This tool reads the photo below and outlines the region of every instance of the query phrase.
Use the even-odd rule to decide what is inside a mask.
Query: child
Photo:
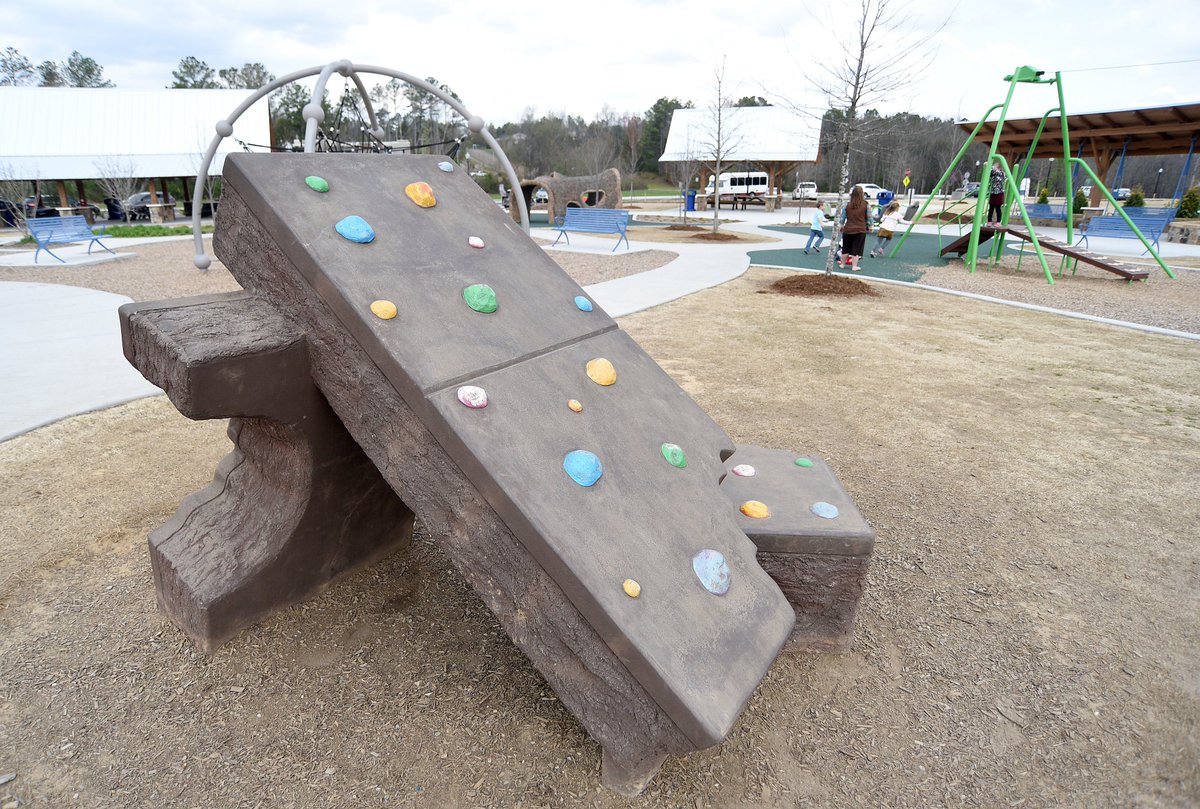
[[[804,252],[807,256],[811,247],[819,252],[821,243],[824,238],[823,224],[825,216],[826,208],[825,203],[819,203],[817,207],[813,208],[810,221],[810,234]]]
[[[884,210],[877,234],[877,241],[870,253],[870,257],[875,257],[884,253],[892,238],[894,231],[898,229],[900,225],[910,224],[903,219],[900,213],[900,203],[893,201]]]

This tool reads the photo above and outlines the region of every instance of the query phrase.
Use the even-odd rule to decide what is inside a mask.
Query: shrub
[[[1047,204],[1049,199],[1048,192],[1048,188],[1044,187],[1040,191],[1037,200],[1037,204]]]
[[[1072,212],[1078,214],[1082,212],[1083,208],[1087,206],[1087,199],[1081,190],[1076,192],[1072,206]]]
[[[494,194],[499,193],[499,181],[495,174],[488,173],[481,176],[472,177],[483,190],[489,194]]]
[[[1125,202],[1124,207],[1129,208],[1145,208],[1144,190],[1139,186],[1132,190],[1129,197]]]
[[[1183,196],[1177,215],[1179,218],[1188,219],[1192,219],[1200,217],[1200,187],[1192,187]]]

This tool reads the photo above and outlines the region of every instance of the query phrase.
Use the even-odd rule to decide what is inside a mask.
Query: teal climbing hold
[[[352,215],[344,218],[335,225],[336,231],[345,238],[350,241],[364,244],[372,242],[375,238],[375,233],[369,224],[359,216]]]
[[[574,450],[566,455],[563,462],[563,469],[575,482],[584,487],[591,487],[599,480],[603,473],[601,461],[594,453],[584,450]]]

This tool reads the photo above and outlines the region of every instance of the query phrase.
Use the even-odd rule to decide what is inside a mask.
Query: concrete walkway
[[[117,308],[130,299],[119,295],[67,286],[30,283],[0,283],[0,436],[0,442],[62,418],[161,393],[126,362],[121,349]],[[762,226],[796,222],[796,209],[777,211],[721,211],[721,218],[739,220],[722,226],[723,230],[765,234],[780,241],[747,245],[638,243],[636,227],[630,229],[632,251],[662,249],[678,253],[678,258],[661,268],[588,286],[585,291],[614,318],[647,309],[739,277],[749,268],[749,251],[803,248],[808,230],[800,229],[795,234],[758,230]],[[613,242],[573,233],[570,246],[547,247],[547,252],[566,251],[613,254]],[[96,248],[89,257],[85,246],[72,245],[55,250],[69,264],[88,264],[120,259]],[[0,236],[0,266],[34,266],[32,249],[18,249]],[[1112,256],[1139,256],[1140,242],[1097,238],[1094,250]],[[1163,257],[1200,256],[1200,246],[1162,243]],[[165,239],[113,239],[122,248]],[[552,238],[555,231],[535,227],[532,235]],[[712,214],[695,213],[696,225],[709,222]],[[63,266],[43,255],[36,266]],[[1044,234],[1064,239],[1064,229],[1046,229]],[[918,226],[916,232],[935,233],[933,226]]]

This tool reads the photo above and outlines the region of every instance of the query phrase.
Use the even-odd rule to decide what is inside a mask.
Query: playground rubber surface
[[[637,805],[667,807],[1186,806],[1200,804],[1194,640],[1200,633],[1194,577],[1200,502],[1179,487],[1196,476],[1200,410],[1195,343],[879,283],[877,297],[845,299],[758,294],[787,272],[752,269],[744,277],[619,322],[739,442],[803,449],[827,459],[876,529],[878,543],[851,653],[778,659],[725,744],[669,763]],[[32,806],[433,806],[626,807],[630,802],[596,788],[600,753],[441,555],[436,537],[419,536],[410,555],[388,558],[238,636],[212,656],[199,656],[157,612],[144,542],[186,495],[206,485],[230,445],[219,422],[190,423],[159,397],[72,418],[0,444],[7,485],[0,495],[0,661],[0,772],[16,775],[0,791]],[[1110,294],[1149,294],[1166,282],[1132,287],[1096,279]],[[1026,273],[1025,286],[1043,296],[1060,292]]]
[[[857,275],[913,283],[921,281],[929,265],[948,265],[950,260],[939,256],[938,238],[934,235],[913,233],[908,237],[896,258],[890,258],[886,255],[874,258],[864,256],[860,262]],[[749,252],[751,265],[783,267],[810,270],[825,270],[826,250],[831,244],[828,232],[820,250],[805,254],[803,249],[787,248],[771,250],[758,250]],[[784,226],[763,226],[759,229],[787,233],[802,233],[807,239],[807,230]],[[873,234],[868,236],[867,247],[868,252],[876,241]],[[899,240],[898,236],[893,239],[893,245]]]

